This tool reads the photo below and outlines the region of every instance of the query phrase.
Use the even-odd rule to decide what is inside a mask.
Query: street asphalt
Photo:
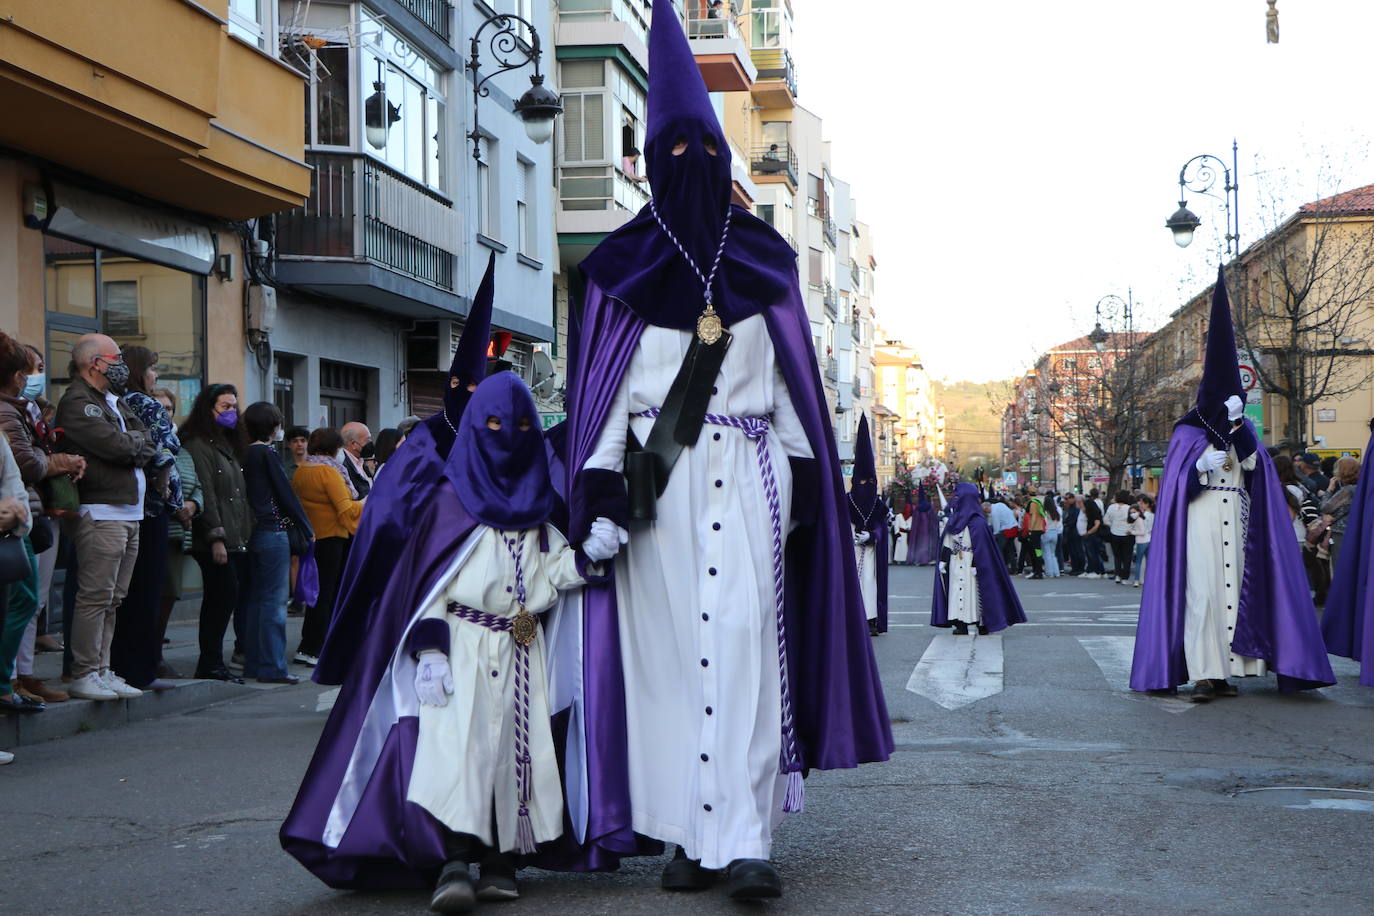
[[[1015,580],[1031,621],[999,637],[958,639],[927,626],[932,570],[898,567],[891,572],[892,630],[875,641],[897,744],[892,761],[851,771],[816,773],[807,782],[807,808],[778,829],[773,857],[787,887],[782,900],[754,907],[732,904],[717,890],[679,897],[656,888],[661,859],[632,861],[614,875],[581,876],[524,871],[520,902],[482,905],[482,910],[530,914],[675,914],[759,912],[806,914],[1025,913],[1374,914],[1374,690],[1358,687],[1352,663],[1337,660],[1342,683],[1328,690],[1280,696],[1271,677],[1242,683],[1240,697],[1203,705],[1133,694],[1124,686],[1140,591],[1099,580]],[[2,914],[419,914],[427,911],[428,891],[372,894],[330,891],[278,848],[277,834],[323,723],[332,694],[309,684],[265,691],[195,712],[18,748],[16,762],[0,769]]]

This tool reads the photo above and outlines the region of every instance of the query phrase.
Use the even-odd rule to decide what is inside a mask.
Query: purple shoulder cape
[[[928,565],[938,562],[941,544],[939,512],[927,498],[915,504],[911,519],[911,527],[908,537],[908,549],[905,561],[907,565]]]
[[[1374,591],[1370,587],[1371,568],[1374,564],[1374,489],[1368,464],[1374,445],[1372,435],[1364,453],[1366,465],[1357,482],[1335,571],[1323,614],[1321,627],[1328,653],[1363,662],[1359,682],[1365,686],[1374,687]]]
[[[992,532],[980,512],[978,516],[967,521],[957,520],[968,527],[974,551],[974,565],[977,570],[976,579],[983,622],[990,634],[1027,620],[1002,556],[993,538]],[[942,573],[936,568],[931,609],[931,626],[944,628],[952,627],[948,613],[948,573]],[[939,540],[943,543],[943,533]]]
[[[809,330],[796,284],[786,299],[764,311],[783,377],[819,465],[815,480],[807,480],[815,517],[792,532],[787,541],[786,611],[795,721],[805,768],[845,768],[890,757],[893,740],[860,596],[844,491]],[[639,854],[646,846],[632,831],[626,756],[625,706],[613,574],[605,583],[584,588],[584,683],[589,811],[584,867],[613,867],[620,856]],[[624,482],[616,473],[580,471],[590,457],[645,325],[632,311],[589,281],[569,374],[569,430],[567,450],[570,541],[580,542],[594,516],[623,517]]]
[[[284,849],[330,887],[376,889],[431,886],[446,858],[443,828],[425,809],[406,801],[418,733],[418,716],[393,707],[399,696],[413,697],[413,687],[407,683],[394,692],[384,684],[412,615],[446,570],[475,526],[450,484],[431,487],[413,519],[418,536],[407,540],[386,574],[376,602],[381,611],[370,628],[360,630],[348,654],[351,664],[295,801],[278,837]],[[354,803],[338,843],[326,842],[332,814],[351,792]],[[368,766],[349,768],[354,759],[366,760]],[[330,638],[340,638],[336,627]]]
[[[1232,650],[1244,656],[1264,659],[1277,676],[1280,691],[1289,691],[1326,686],[1336,682],[1321,637],[1298,546],[1294,540],[1287,502],[1269,456],[1262,446],[1256,449],[1257,463],[1245,486],[1250,496],[1249,528],[1245,546],[1245,568]],[[1182,423],[1175,426],[1165,460],[1144,583],[1130,684],[1132,689],[1142,691],[1172,688],[1189,681],[1183,646],[1186,599],[1186,554],[1190,483],[1196,482],[1195,463],[1208,446],[1206,434],[1200,428]],[[1246,419],[1251,437],[1254,426]]]

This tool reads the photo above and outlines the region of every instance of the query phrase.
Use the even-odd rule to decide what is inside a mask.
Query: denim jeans
[[[1150,545],[1148,541],[1144,543],[1136,543],[1134,546],[1134,554],[1132,570],[1130,578],[1133,581],[1138,582],[1142,581],[1143,568],[1149,549]]]
[[[1102,541],[1099,534],[1094,533],[1082,536],[1082,544],[1086,559],[1086,568],[1088,573],[1102,575],[1105,571],[1103,560]]]
[[[1057,550],[1062,530],[1057,528],[1045,532],[1042,537],[1042,545],[1044,565],[1044,575],[1051,577],[1059,577],[1060,571]]]
[[[288,674],[286,655],[286,626],[290,561],[289,540],[287,532],[256,529],[251,535],[248,546],[248,596],[243,604],[245,629],[243,640],[245,656],[244,677],[273,678]]]

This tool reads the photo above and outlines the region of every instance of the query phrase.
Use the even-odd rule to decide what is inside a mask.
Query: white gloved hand
[[[415,679],[415,688],[418,699],[423,706],[442,707],[447,705],[447,698],[454,690],[450,666],[446,655],[439,650],[429,649],[420,653]]]
[[[1232,395],[1226,399],[1225,403],[1228,413],[1228,419],[1232,421],[1239,420],[1244,414],[1244,402],[1237,395]]]
[[[871,539],[871,533],[866,530],[862,530],[855,533],[854,538],[854,543],[860,545],[868,543]]]
[[[975,566],[969,568],[973,577],[977,577],[978,573],[978,568]]]
[[[609,519],[605,517],[596,517],[589,528],[595,534],[600,534],[620,545],[628,543],[629,533],[625,529],[621,528]]]
[[[1220,450],[1212,449],[1205,452],[1197,461],[1195,465],[1198,471],[1206,473],[1218,469],[1224,464],[1227,459],[1227,453]]]
[[[940,574],[944,575],[948,573],[947,564],[943,561],[939,563],[938,569]]]

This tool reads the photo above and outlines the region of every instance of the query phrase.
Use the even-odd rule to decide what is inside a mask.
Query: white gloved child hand
[[[871,539],[871,533],[866,530],[862,530],[855,533],[854,538],[854,543],[860,545],[868,543]]]
[[[941,575],[947,574],[948,570],[946,562],[941,561],[939,564],[938,568]]]
[[[1220,450],[1212,449],[1205,452],[1197,461],[1195,465],[1198,471],[1206,473],[1221,468],[1227,459],[1227,453]]]
[[[447,703],[447,698],[454,690],[450,666],[446,655],[439,650],[430,649],[421,652],[417,662],[417,669],[415,679],[415,688],[418,699],[423,706],[444,707]]]
[[[1228,419],[1234,422],[1240,419],[1244,414],[1244,403],[1239,396],[1233,395],[1226,399],[1225,403],[1228,413]]]

